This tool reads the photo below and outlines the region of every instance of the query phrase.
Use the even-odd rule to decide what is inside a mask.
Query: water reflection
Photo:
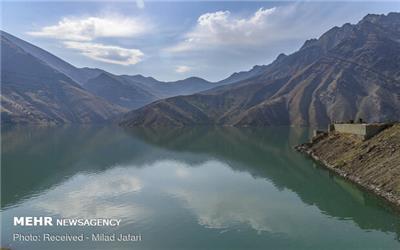
[[[400,245],[394,238],[399,236],[399,217],[381,202],[343,180],[330,174],[293,150],[292,146],[308,137],[308,130],[291,128],[246,129],[226,128],[199,128],[175,130],[155,130],[147,129],[121,130],[117,128],[47,128],[15,129],[3,132],[2,145],[3,149],[2,202],[3,228],[13,215],[29,212],[63,217],[108,218],[123,218],[124,230],[134,227],[157,239],[169,238],[170,245],[149,242],[137,248],[169,249],[194,244],[210,249],[254,247],[268,246],[287,249],[338,249],[338,244],[355,250],[362,243],[363,249],[373,249],[384,246],[388,249],[396,249]],[[14,228],[7,227],[4,235],[10,234]],[[113,249],[126,249],[119,246]],[[207,237],[208,241],[200,240]]]
[[[118,164],[128,161],[132,158],[139,160],[148,147],[143,143],[128,137],[123,133],[112,128],[74,127],[56,127],[52,128],[34,127],[22,127],[2,131],[2,188],[1,192],[2,199],[1,204],[2,208],[13,205],[24,199],[41,192],[68,179],[78,173],[85,172],[99,172]]]
[[[31,206],[37,209],[47,211],[45,212],[67,218],[125,218],[136,217],[139,208],[130,202],[115,202],[115,197],[140,191],[143,185],[142,181],[124,169],[119,168],[115,168],[95,175],[80,174],[75,176],[66,182],[34,200]]]
[[[154,145],[163,147],[175,151],[185,151],[208,154],[230,161],[235,161],[243,164],[230,164],[231,169],[249,172],[255,177],[265,178],[269,180],[280,190],[288,189],[296,193],[304,203],[317,206],[324,213],[344,220],[353,219],[362,229],[379,229],[386,232],[400,232],[400,217],[385,216],[393,211],[376,198],[322,168],[315,163],[294,151],[293,146],[306,140],[309,136],[309,131],[303,128],[295,128],[279,127],[274,129],[251,128],[242,129],[234,128],[215,128],[211,129],[201,128],[197,129],[171,130],[166,131],[146,129],[135,129],[127,131],[132,135]]]

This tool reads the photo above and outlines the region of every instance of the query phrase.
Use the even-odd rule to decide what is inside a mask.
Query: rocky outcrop
[[[336,173],[354,182],[389,201],[400,209],[400,124],[395,124],[371,138],[367,140],[362,140],[359,136],[334,132],[327,134],[321,134],[313,138],[312,142],[303,144],[296,147],[297,150],[310,156],[314,159],[320,162],[325,166]]]

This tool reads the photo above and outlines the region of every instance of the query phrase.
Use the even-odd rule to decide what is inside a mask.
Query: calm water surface
[[[309,159],[293,150],[292,146],[306,140],[308,133],[307,129],[289,128],[240,129],[230,128],[205,128],[170,130],[132,129],[128,130],[111,127],[69,127],[65,128],[15,128],[2,130],[2,169],[1,186],[2,246],[14,249],[184,249],[347,249],[400,249],[400,216],[382,202],[340,178],[319,167]],[[11,241],[13,233],[34,234],[50,233],[61,234],[123,233],[142,234],[142,242],[115,242],[45,243],[19,243]],[[52,216],[56,218],[120,218],[123,224],[118,228],[71,227],[12,227],[12,216]]]

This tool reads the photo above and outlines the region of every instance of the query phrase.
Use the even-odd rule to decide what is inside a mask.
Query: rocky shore
[[[400,210],[400,124],[395,124],[371,138],[367,140],[363,140],[357,136],[353,135],[334,132],[320,134],[313,138],[311,142],[296,146],[297,150],[308,155],[328,168],[345,178],[357,184],[388,201]]]

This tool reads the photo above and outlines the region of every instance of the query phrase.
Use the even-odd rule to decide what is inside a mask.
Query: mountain
[[[1,34],[1,61],[3,62],[1,70],[1,123],[21,124],[25,123],[36,124],[90,123],[96,123],[103,122],[125,111],[122,107],[112,104],[103,99],[92,94],[87,91],[69,77],[57,70],[41,59],[44,56],[47,62],[50,58],[53,63],[59,62],[61,67],[63,62],[49,54],[43,53],[38,57],[34,56],[39,52],[44,52],[39,49],[32,47],[35,51],[32,54],[27,52],[27,45],[23,44],[24,48],[20,47],[21,43],[19,40],[15,44],[15,39],[3,32]]]
[[[119,76],[104,72],[94,78],[90,79],[85,83],[83,84],[84,88],[97,95],[111,102],[122,106],[131,109],[139,108],[157,100],[174,96],[187,95],[210,89],[224,84],[212,83],[200,78],[192,77],[182,80],[171,82],[165,82],[159,81],[151,77],[145,77],[141,75],[132,75],[134,76],[125,75]]]
[[[45,63],[52,68],[62,73],[81,85],[91,78],[95,77],[104,71],[99,69],[83,68],[78,68],[70,64],[48,52],[40,48],[25,41],[3,31],[0,31],[1,37],[8,40],[11,44],[12,43],[20,49],[40,60]]]
[[[195,94],[164,99],[125,114],[120,122],[121,126],[168,126],[213,125],[254,126],[276,125],[325,126],[333,120],[339,121],[361,118],[369,122],[400,119],[400,13],[391,13],[387,15],[367,15],[357,24],[345,24],[341,27],[334,27],[317,39],[308,40],[297,52],[287,56],[282,54],[273,62],[266,66],[260,66],[256,72],[248,77],[245,72],[230,76],[236,80],[227,80],[230,84]]]
[[[149,85],[154,91],[158,95],[159,99],[173,96],[186,95],[192,94],[198,92],[210,89],[220,85],[221,84],[213,83],[209,82],[201,78],[197,77],[190,77],[185,79],[176,81],[168,82],[163,82],[159,81],[150,83]]]
[[[90,79],[83,85],[85,89],[98,96],[102,97],[108,101],[126,108],[133,109],[141,107],[154,101],[160,98],[153,94],[153,90],[145,85],[139,82],[134,82],[130,80],[123,77],[116,76],[108,73],[102,73],[94,78]]]
[[[40,48],[3,31],[0,31],[2,46],[2,60],[7,62],[2,65],[2,122],[11,123],[63,123],[67,122],[80,123],[86,123],[103,121],[125,110],[124,108],[135,109],[160,99],[180,95],[186,95],[212,88],[217,85],[200,78],[193,77],[173,82],[162,82],[150,77],[145,77],[141,75],[125,75],[117,76],[100,69],[84,68],[78,68]],[[77,102],[75,107],[68,104],[73,100]],[[63,94],[71,100],[64,100],[61,96]],[[77,105],[82,101],[86,105]]]
[[[263,73],[267,67],[266,65],[255,65],[251,70],[247,71],[236,72],[231,75],[227,78],[220,81],[218,83],[222,85],[229,84],[245,80],[252,78],[259,75]],[[286,57],[284,56],[286,55],[282,54],[278,57]]]

